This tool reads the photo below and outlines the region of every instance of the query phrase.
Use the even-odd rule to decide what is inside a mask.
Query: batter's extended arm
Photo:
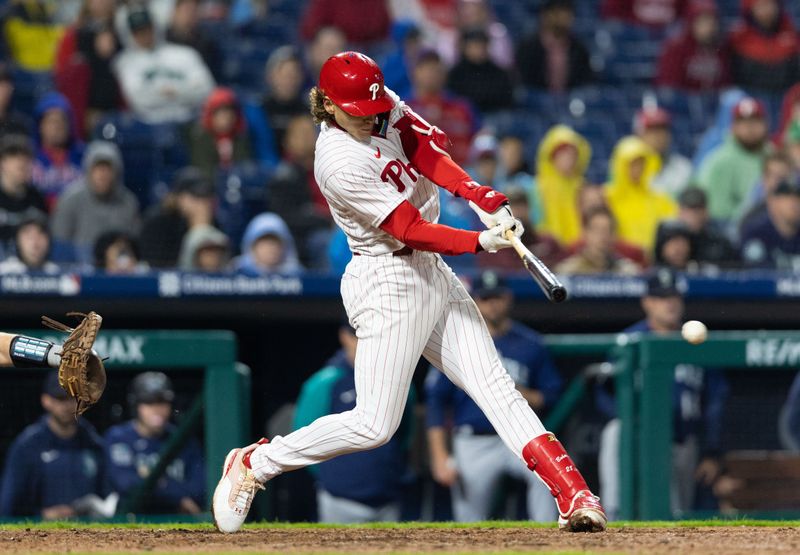
[[[456,196],[461,197],[473,203],[488,213],[494,213],[509,201],[507,197],[489,187],[478,184],[457,164],[451,158],[447,151],[449,140],[446,134],[437,127],[431,125],[406,106],[404,116],[393,125],[400,134],[404,152],[412,164],[426,177],[439,186],[446,189]]]

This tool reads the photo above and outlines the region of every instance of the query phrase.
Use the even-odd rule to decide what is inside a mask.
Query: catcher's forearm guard
[[[13,367],[22,368],[32,368],[51,367],[59,365],[56,360],[54,365],[50,359],[53,358],[55,345],[53,343],[39,339],[21,335],[17,335],[11,340],[9,352]]]

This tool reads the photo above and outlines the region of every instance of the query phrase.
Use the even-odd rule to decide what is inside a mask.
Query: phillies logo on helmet
[[[331,101],[347,113],[354,116],[368,116],[390,111],[395,103],[390,96],[386,94],[384,87],[384,78],[381,70],[375,62],[366,55],[356,52],[343,52],[328,59],[323,66],[320,73],[319,87]]]

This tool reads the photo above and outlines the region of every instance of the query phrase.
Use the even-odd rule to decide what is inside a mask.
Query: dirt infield
[[[259,552],[274,553],[497,553],[546,552],[688,554],[733,554],[800,553],[800,527],[739,527],[613,528],[603,534],[566,534],[553,529],[523,528],[494,528],[489,525],[478,528],[318,528],[268,528],[246,529],[234,535],[225,536],[208,529],[108,528],[31,528],[0,529],[0,553],[226,553]]]

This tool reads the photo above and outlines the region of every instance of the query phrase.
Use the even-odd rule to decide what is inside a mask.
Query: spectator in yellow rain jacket
[[[581,238],[581,218],[578,206],[578,193],[584,182],[584,176],[591,157],[591,147],[586,139],[566,125],[557,125],[550,129],[540,143],[537,156],[537,173],[534,186],[531,192],[531,219],[535,222],[537,231],[551,236],[564,246],[570,245]]]
[[[65,30],[64,26],[58,23],[55,17],[60,3],[54,0],[14,0],[8,3],[3,12],[2,27],[2,32],[11,58],[19,68],[29,71],[49,71],[53,66],[57,46]]]
[[[660,160],[658,154],[640,138],[629,135],[618,142],[611,157],[610,166],[610,180],[606,187],[606,194],[608,205],[618,222],[618,235],[621,240],[642,248],[647,252],[651,252],[654,244],[657,226],[661,220],[674,217],[678,210],[677,204],[665,193],[654,190],[651,185],[653,179],[660,169]]]

